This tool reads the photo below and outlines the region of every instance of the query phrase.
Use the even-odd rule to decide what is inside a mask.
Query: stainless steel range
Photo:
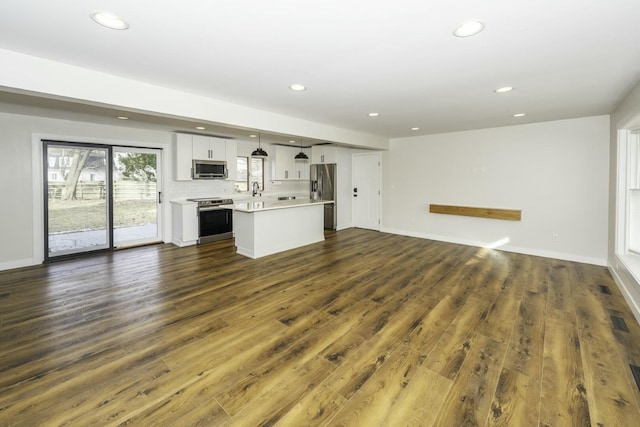
[[[199,244],[226,239],[233,238],[233,200],[216,197],[198,198],[186,199],[198,203]]]

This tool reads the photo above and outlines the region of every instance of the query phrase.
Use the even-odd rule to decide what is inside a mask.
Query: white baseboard
[[[8,262],[0,263],[0,271],[13,269],[36,265],[36,264],[33,259],[23,259],[21,260],[17,260]]]
[[[637,322],[640,324],[640,284],[620,259],[614,259],[613,264],[609,263],[608,268],[613,278],[630,308]]]
[[[581,255],[558,252],[548,251],[530,248],[514,246],[506,244],[493,249],[548,258],[577,262],[601,266],[607,266],[607,260],[598,258],[586,257]],[[420,233],[397,229],[387,228],[381,228],[382,232],[426,239],[478,247],[487,247],[486,243],[465,239],[446,236],[434,235],[426,233]]]

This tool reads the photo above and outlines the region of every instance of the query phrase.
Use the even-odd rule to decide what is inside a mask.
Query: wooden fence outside
[[[113,192],[115,200],[152,200],[156,198],[157,192],[156,182],[123,181],[117,181],[114,185]],[[76,188],[76,200],[97,200],[104,199],[106,195],[106,189],[104,181],[79,181]],[[54,200],[60,200],[65,186],[65,182],[55,183],[48,183],[48,198]]]

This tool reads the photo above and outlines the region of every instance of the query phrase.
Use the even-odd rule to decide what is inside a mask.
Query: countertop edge
[[[285,209],[313,206],[317,205],[332,204],[336,202],[332,200],[330,201],[321,200],[317,201],[309,201],[294,203],[285,203],[288,202],[295,202],[295,199],[290,201],[271,201],[273,202],[265,201],[261,203],[267,204],[262,207],[256,208],[242,207],[243,204],[249,204],[247,203],[243,203],[235,205],[234,210],[237,212],[249,213],[253,213],[272,210]],[[248,203],[254,203],[253,201]]]

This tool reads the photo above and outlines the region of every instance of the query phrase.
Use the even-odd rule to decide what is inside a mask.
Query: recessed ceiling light
[[[205,130],[206,128],[202,126],[198,126],[194,129],[201,130]]]
[[[453,31],[453,35],[457,37],[469,37],[477,34],[485,28],[485,24],[481,21],[470,21],[460,25]]]
[[[515,118],[522,117],[523,117],[527,114],[523,113],[517,113],[512,115],[514,116],[512,117],[517,117]]]
[[[371,117],[375,117],[379,116],[379,113],[375,112],[372,112],[368,113],[368,116]]]
[[[306,87],[304,85],[300,84],[293,84],[289,86],[290,89],[294,91],[305,91],[306,89]]]
[[[411,129],[412,131],[416,131],[420,129],[419,127],[412,127]]]
[[[501,87],[494,90],[495,93],[505,93],[510,92],[514,90],[514,88],[510,86],[504,86],[506,87]]]
[[[130,118],[126,116],[117,116],[116,118],[120,120],[127,120]]]
[[[105,27],[116,30],[126,30],[130,26],[122,19],[116,15],[108,12],[96,12],[91,14],[91,18],[97,23]]]
[[[296,143],[296,141],[294,140],[289,140],[289,143]]]
[[[250,134],[249,137],[254,138],[258,137],[257,136],[256,134]]]

